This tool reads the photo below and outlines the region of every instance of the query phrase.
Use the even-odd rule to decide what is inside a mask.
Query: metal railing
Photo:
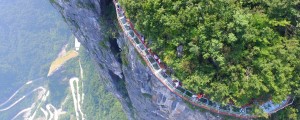
[[[247,107],[245,108],[239,108],[235,106],[231,105],[223,105],[219,103],[215,102],[203,97],[199,99],[192,97],[192,95],[196,95],[194,93],[183,88],[179,86],[180,87],[175,87],[175,85],[172,81],[172,78],[164,72],[163,72],[161,66],[160,68],[159,64],[153,57],[137,34],[134,29],[127,20],[125,15],[123,14],[124,12],[120,5],[114,0],[114,2],[116,9],[119,24],[126,35],[129,39],[129,40],[138,52],[143,58],[147,65],[151,70],[156,77],[171,91],[187,101],[194,105],[220,114],[232,116],[240,118],[257,118],[258,116],[252,114],[252,108]],[[286,100],[286,101],[279,105],[280,106],[276,109],[277,111],[289,105],[290,97]],[[273,112],[271,112],[267,114],[271,114]]]

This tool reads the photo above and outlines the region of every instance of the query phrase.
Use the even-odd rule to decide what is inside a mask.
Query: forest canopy
[[[273,101],[279,102],[285,99],[288,95],[299,96],[300,74],[300,47],[299,43],[300,39],[299,21],[300,15],[300,4],[299,0],[272,0],[272,3],[268,0],[119,0],[122,6],[126,9],[126,13],[137,29],[146,36],[146,41],[149,45],[160,57],[165,63],[175,71],[174,76],[183,81],[184,87],[197,93],[203,92],[213,100],[225,103],[233,102],[236,106],[241,106],[254,99],[266,100],[272,98]],[[183,56],[177,56],[177,46],[183,46]]]

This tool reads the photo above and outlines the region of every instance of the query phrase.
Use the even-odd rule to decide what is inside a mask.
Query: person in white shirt
[[[158,60],[159,59],[157,55],[153,54],[155,55],[153,56],[155,60]]]
[[[145,42],[145,40],[143,35],[141,35],[141,39],[144,44]]]

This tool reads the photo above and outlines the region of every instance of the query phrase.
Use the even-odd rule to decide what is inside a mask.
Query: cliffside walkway
[[[226,115],[245,119],[256,118],[260,116],[254,115],[252,113],[252,108],[250,107],[246,107],[240,108],[233,105],[223,105],[220,103],[215,102],[208,99],[204,97],[202,97],[198,99],[192,96],[196,94],[188,90],[187,90],[180,86],[178,86],[174,83],[172,78],[164,72],[164,68],[162,68],[159,62],[153,57],[153,53],[151,53],[144,43],[144,41],[141,35],[134,29],[133,25],[130,21],[130,20],[126,18],[125,13],[124,15],[125,12],[121,7],[117,0],[113,0],[116,10],[118,21],[119,24],[126,36],[130,42],[141,56],[154,75],[158,78],[157,79],[161,81],[169,90],[183,99],[194,105],[219,114]],[[260,105],[260,107],[265,113],[269,114],[269,115],[278,111],[282,109],[291,104],[292,104],[293,100],[289,95],[286,100],[283,101],[279,104],[274,104],[271,100],[264,103]]]

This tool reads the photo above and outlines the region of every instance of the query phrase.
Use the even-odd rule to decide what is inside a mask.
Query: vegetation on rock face
[[[109,89],[106,85],[104,78],[100,75],[97,73],[99,73],[96,69],[94,64],[95,64],[90,58],[90,56],[86,53],[84,53],[84,54],[80,56],[81,61],[84,72],[84,77],[83,79],[85,87],[84,88],[85,97],[83,107],[84,112],[86,115],[86,119],[91,120],[127,120],[126,114],[123,112],[121,103],[112,95],[108,89]]]
[[[161,58],[168,66],[174,69],[176,77],[183,81],[185,87],[197,93],[202,92],[208,95],[211,99],[225,103],[233,102],[238,106],[246,104],[254,98],[260,98],[260,100],[265,100],[271,98],[277,103],[285,99],[287,95],[299,96],[300,74],[300,29],[299,31],[300,3],[298,0],[274,0],[271,2],[267,0],[208,0],[203,1],[197,0],[119,0],[137,29],[147,37],[147,41],[151,47]],[[184,54],[181,58],[176,56],[176,48],[180,45],[184,45]]]

